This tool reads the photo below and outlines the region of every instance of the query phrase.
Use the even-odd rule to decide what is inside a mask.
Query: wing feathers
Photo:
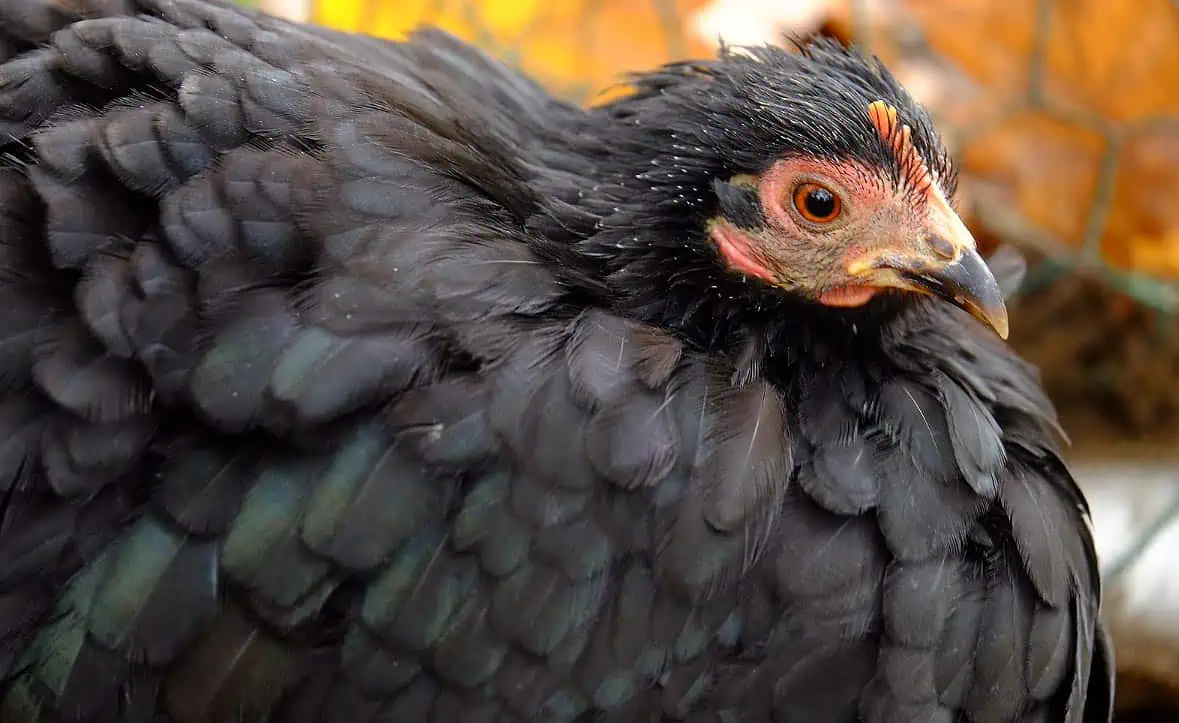
[[[1082,501],[1049,436],[1054,420],[1031,371],[996,343],[970,334],[951,315],[915,313],[898,324],[887,348],[835,354],[752,333],[733,349],[701,346],[607,307],[605,280],[554,266],[575,251],[540,237],[551,231],[594,233],[601,216],[577,198],[610,139],[574,138],[586,155],[564,152],[571,121],[589,117],[451,36],[426,30],[399,44],[265,18],[215,0],[0,0],[0,718],[14,723],[227,720],[484,722],[866,720],[1074,720],[1089,693],[1085,722],[1102,719],[1112,694],[1112,656],[1098,621],[1098,582]],[[534,180],[540,172],[570,185],[551,199]]]

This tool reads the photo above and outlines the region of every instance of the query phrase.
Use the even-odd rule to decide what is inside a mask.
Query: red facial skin
[[[827,306],[852,307],[863,305],[884,289],[863,284],[848,274],[847,267],[857,258],[891,243],[901,249],[903,240],[917,236],[924,223],[924,203],[915,203],[912,195],[893,188],[890,180],[864,166],[852,162],[840,163],[811,158],[799,157],[780,160],[759,178],[748,180],[756,185],[768,227],[763,232],[749,233],[725,221],[714,222],[711,229],[715,244],[731,269],[773,285],[798,290]],[[801,183],[815,183],[840,196],[841,212],[827,223],[809,222],[795,206],[794,190]]]
[[[854,161],[830,162],[810,155],[781,158],[759,177],[737,176],[728,182],[756,190],[765,224],[756,228],[739,228],[722,215],[709,222],[708,228],[718,251],[731,270],[831,307],[861,307],[885,289],[942,298],[976,316],[1004,339],[1008,332],[1008,316],[1001,289],[977,250],[973,236],[952,207],[939,182],[913,144],[910,126],[900,122],[896,109],[879,100],[868,106],[868,119],[893,156],[895,174]],[[816,186],[833,194],[839,202],[836,206],[807,204]]]

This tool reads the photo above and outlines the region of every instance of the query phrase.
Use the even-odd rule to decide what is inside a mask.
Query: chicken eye
[[[841,211],[841,200],[836,194],[827,188],[818,184],[809,182],[800,184],[795,189],[793,195],[794,206],[804,219],[813,223],[828,223],[836,219]]]

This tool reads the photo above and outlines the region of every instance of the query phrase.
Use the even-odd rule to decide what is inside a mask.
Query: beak
[[[849,274],[864,279],[865,286],[888,287],[940,297],[967,311],[993,329],[1001,338],[1006,339],[1009,331],[1009,320],[1002,292],[993,274],[977,250],[974,239],[965,225],[949,206],[939,189],[932,188],[929,195],[928,216],[919,238],[908,241],[900,247],[878,248],[852,260],[848,267]]]

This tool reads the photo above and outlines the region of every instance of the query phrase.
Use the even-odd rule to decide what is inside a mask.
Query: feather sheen
[[[290,22],[218,0],[0,0],[0,721],[7,723],[589,723],[718,723],[935,721],[1105,723],[1113,696],[1112,648],[1100,617],[1100,580],[1083,497],[1062,459],[1054,413],[1031,368],[961,309],[932,299],[885,294],[860,308],[830,309],[783,285],[744,277],[723,264],[707,228],[719,214],[773,255],[784,278],[826,253],[783,239],[756,179],[782,158],[849,163],[889,184],[918,165],[952,199],[955,172],[929,116],[883,66],[829,41],[732,51],[640,72],[616,99],[585,109],[558,99],[522,73],[453,36],[425,27],[398,42]],[[905,133],[904,165],[873,127],[868,109],[884,107]],[[1021,281],[1023,266],[1009,254],[992,262],[1007,294]]]

